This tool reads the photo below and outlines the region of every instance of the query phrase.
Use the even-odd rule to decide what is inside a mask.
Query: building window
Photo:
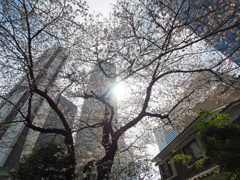
[[[174,175],[172,167],[169,160],[167,161],[165,161],[161,166],[160,164],[160,169],[161,175],[162,175],[164,180],[165,180],[173,176]]]
[[[202,154],[199,149],[199,146],[196,140],[193,141],[183,148],[182,150],[185,155],[191,155],[192,157],[191,161],[189,162],[188,166],[191,166],[195,161],[200,159],[201,157],[202,159]]]

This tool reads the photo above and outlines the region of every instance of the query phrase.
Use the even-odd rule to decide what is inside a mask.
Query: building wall
[[[67,99],[65,97],[61,96],[59,100],[59,105],[60,109],[63,113],[64,116],[67,120],[70,127],[71,128],[73,127],[74,119],[77,112],[77,106]],[[40,133],[37,139],[37,141],[34,147],[35,148],[42,142],[50,142],[63,143],[63,136],[54,134],[46,133]],[[64,128],[64,127],[58,115],[52,110],[50,110],[49,115],[48,113],[47,119],[43,126],[44,128],[50,127],[54,125],[55,128]],[[57,98],[59,98],[58,96]]]
[[[159,149],[159,151],[161,151],[169,144],[178,136],[179,132],[175,129],[171,129],[167,131],[162,131],[156,130],[155,133],[154,132],[156,138]]]
[[[0,143],[0,167],[10,169],[16,166],[20,159],[23,151],[25,153],[29,139],[33,138],[37,139],[37,137],[29,135],[31,132],[24,124],[23,122],[17,122],[15,123],[9,123],[5,128],[1,128]],[[58,73],[58,69],[61,67],[67,58],[65,50],[59,47],[54,47],[44,52],[42,56],[38,58],[38,60],[34,67],[36,79],[39,86],[40,90],[50,89]],[[6,96],[11,101],[20,109],[24,112],[27,112],[27,107],[29,94],[27,91],[28,84],[24,76]],[[43,126],[46,121],[48,113],[50,112],[50,108],[44,100],[39,96],[33,98],[34,103],[32,108],[32,112],[35,113],[35,117],[33,117],[33,123],[42,123]],[[6,102],[1,102],[0,109],[0,117],[1,122],[8,121],[12,122],[22,120],[21,115],[16,110],[13,106]],[[46,115],[45,119],[41,112],[42,112]],[[55,97],[58,95],[56,94],[52,96]],[[33,144],[32,148],[35,146]]]
[[[212,167],[212,162],[209,160],[207,160],[204,165],[206,167],[200,170],[196,170],[192,167],[190,168],[187,166],[182,164],[182,162],[175,162],[174,165],[176,169],[177,173],[177,177],[176,177],[171,180],[181,180],[190,178],[192,175],[197,174],[205,169],[210,168],[208,167]],[[178,154],[181,154],[183,150],[179,149],[170,157],[173,157]]]
[[[154,161],[158,163],[159,168],[164,162],[167,162],[167,160],[171,160],[175,155],[183,153],[183,149],[187,146],[192,142],[196,140],[199,146],[201,146],[201,142],[198,140],[196,136],[197,130],[193,123],[185,129],[180,135],[161,152],[154,158]],[[190,166],[183,165],[182,162],[176,162],[173,164],[171,164],[172,169],[174,169],[175,174],[172,175],[171,178],[164,179],[163,174],[163,170],[162,172],[160,167],[161,175],[163,180],[180,180],[192,178],[190,179],[196,179],[199,177],[203,178],[201,179],[211,180],[218,180],[221,178],[213,176],[212,177],[213,172],[211,171],[215,168],[213,163],[209,160],[211,159],[206,159],[203,169],[197,170]],[[238,98],[238,100],[231,103],[225,107],[220,108],[217,112],[222,112],[223,110],[223,113],[229,114],[232,119],[232,120],[229,121],[235,123],[240,123],[240,110],[239,112],[240,105],[240,101]]]
[[[236,11],[235,13],[227,16],[225,14],[229,11],[229,5],[230,1],[204,0],[195,1],[195,0],[185,1],[181,12],[180,10],[179,17],[180,21],[188,16],[189,20],[188,21],[189,23],[192,19],[195,23],[191,23],[189,27],[191,29],[196,29],[195,32],[198,36],[202,37],[209,36],[208,32],[212,32],[214,27],[217,31],[221,31],[221,29],[224,29],[234,25],[238,21],[236,21],[239,17],[240,8],[239,10],[240,3],[237,1],[231,1],[235,3],[231,3],[232,7],[235,7]],[[239,40],[240,36],[239,32],[240,28],[239,27],[232,28],[226,31],[221,32],[216,34],[213,34],[205,39],[206,41],[223,54],[228,57],[233,61],[240,66],[240,56],[239,52],[240,42]],[[202,18],[197,19],[199,13]],[[214,16],[210,14],[213,14],[210,12],[214,12]],[[180,3],[183,0],[179,0]],[[222,4],[222,2],[228,6]],[[190,6],[190,10],[188,9]]]

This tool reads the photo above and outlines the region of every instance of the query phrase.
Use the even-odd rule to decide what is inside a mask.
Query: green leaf
[[[186,165],[191,161],[192,157],[191,155],[186,155],[182,153],[183,154],[178,154],[174,156],[171,160],[172,163],[183,161],[181,162],[185,165]]]

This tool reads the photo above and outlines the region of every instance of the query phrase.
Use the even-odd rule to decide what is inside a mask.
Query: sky
[[[112,8],[110,4],[112,4],[116,3],[116,0],[86,0],[88,5],[89,5],[89,10],[91,13],[96,12],[94,13],[99,13],[103,14],[104,17],[108,17],[109,13],[110,12]]]

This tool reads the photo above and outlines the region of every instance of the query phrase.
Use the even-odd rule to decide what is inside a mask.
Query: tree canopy
[[[42,143],[37,149],[33,151],[31,155],[24,157],[15,169],[11,172],[11,176],[16,179],[22,180],[26,179],[27,180],[37,179],[35,180],[46,179],[52,179],[50,180],[59,179],[66,179],[65,174],[67,173],[65,172],[69,167],[68,158],[66,155],[66,149],[65,149],[58,144],[50,143]]]
[[[175,2],[169,1],[148,1],[140,0],[132,1],[128,0],[118,1],[111,16],[107,19],[101,20],[93,15],[87,15],[86,2],[70,0],[54,1],[36,0],[32,1],[24,0],[2,0],[0,17],[1,77],[1,101],[8,103],[19,112],[21,119],[14,123],[23,123],[31,129],[44,133],[54,133],[63,135],[70,160],[69,179],[73,178],[76,162],[76,157],[80,158],[77,164],[83,167],[90,161],[95,160],[95,171],[98,171],[98,179],[109,179],[114,160],[125,152],[145,155],[146,145],[154,139],[152,133],[154,129],[164,130],[168,125],[183,129],[185,125],[184,115],[194,115],[191,110],[196,104],[207,98],[225,98],[225,89],[231,87],[239,72],[239,68],[230,60],[237,57],[239,46],[239,2],[233,0],[227,1],[222,0],[215,3],[211,1],[180,0]],[[90,124],[80,116],[76,120],[79,124],[71,128],[58,103],[53,95],[57,93],[66,96],[78,103],[89,100],[98,104],[105,110],[101,118],[95,116],[95,122]],[[63,47],[68,58],[57,79],[52,87],[46,87],[43,81],[39,80],[36,75],[39,70],[43,80],[47,80],[47,72],[38,64],[43,61],[39,56],[43,52],[54,45]],[[38,97],[42,98],[59,117],[63,126],[59,129],[55,124],[43,128],[41,124],[32,123],[34,114],[33,109],[34,100]],[[28,100],[25,106],[20,107],[8,95],[19,76],[24,78],[27,82],[22,89],[28,93]],[[86,129],[90,131],[91,143],[98,149],[90,147],[85,151],[90,156],[82,158],[81,149],[81,144],[74,148],[73,133],[83,134]],[[110,99],[112,88],[120,84],[124,84],[127,94],[123,100],[117,102]],[[221,44],[226,34],[233,34],[237,36],[227,47],[220,46],[224,49],[231,49],[230,53],[223,54],[213,47]],[[105,80],[100,83],[105,84],[110,81],[111,85],[104,88],[96,86],[98,78],[90,78],[96,71],[96,66]],[[114,71],[104,68],[106,64],[111,65]],[[93,154],[100,154],[96,159]],[[120,143],[123,138],[125,143]],[[92,109],[93,114],[96,109]]]

